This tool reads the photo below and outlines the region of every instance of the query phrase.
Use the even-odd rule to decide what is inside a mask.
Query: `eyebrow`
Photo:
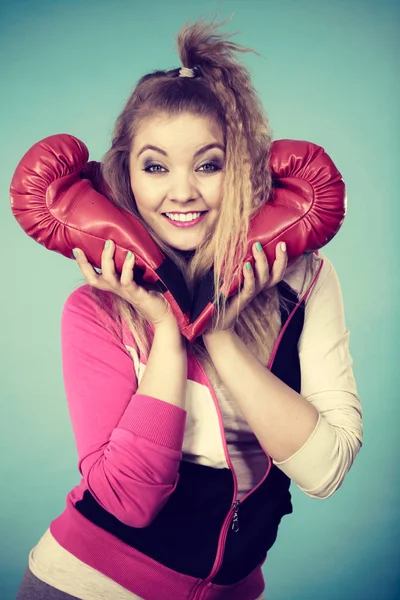
[[[194,154],[194,158],[196,158],[200,155],[209,150],[213,148],[218,148],[225,152],[225,147],[218,143],[211,143],[206,145],[201,148]],[[137,155],[137,159],[145,150],[152,150],[160,153],[164,155],[164,156],[168,156],[167,152],[162,149],[157,147],[153,145],[148,144],[148,145],[143,146]]]

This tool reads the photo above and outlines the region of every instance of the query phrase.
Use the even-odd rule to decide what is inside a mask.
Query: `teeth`
[[[198,212],[196,213],[179,214],[165,213],[168,218],[175,221],[186,222],[191,221],[197,218],[203,213],[199,212]]]

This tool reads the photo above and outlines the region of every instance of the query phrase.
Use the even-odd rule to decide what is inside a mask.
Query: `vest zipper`
[[[224,425],[223,420],[217,399],[214,391],[200,362],[194,357],[193,357],[208,384],[208,388],[212,396],[219,420],[225,455],[228,465],[232,473],[234,485],[234,499],[230,509],[223,523],[221,530],[217,548],[217,552],[213,567],[209,575],[202,581],[199,584],[190,598],[190,600],[201,600],[201,596],[204,589],[210,586],[210,582],[218,571],[223,561],[224,552],[229,525],[231,524],[231,528],[235,533],[239,531],[239,512],[240,504],[260,487],[267,477],[272,466],[272,462],[269,456],[264,450],[268,460],[268,466],[265,474],[261,481],[240,500],[237,497],[238,486],[236,474],[228,452],[224,430]]]
[[[240,501],[236,499],[233,503],[226,517],[220,532],[220,540],[219,538],[217,553],[213,567],[209,575],[197,587],[194,594],[191,598],[191,600],[200,600],[203,590],[208,587],[212,579],[218,571],[223,561],[224,550],[229,527],[233,515],[233,517],[237,516],[238,508],[239,510]],[[233,529],[233,520],[231,526]]]
[[[233,517],[232,525],[231,528],[234,533],[238,532],[239,530],[239,520],[238,513],[240,505],[240,501],[236,500],[233,505],[234,512]]]
[[[210,582],[217,572],[222,564],[226,540],[229,527],[233,516],[232,529],[234,524],[238,529],[238,514],[240,502],[237,497],[238,486],[237,479],[227,447],[224,431],[224,425],[222,416],[215,393],[205,372],[199,360],[195,357],[193,357],[197,364],[199,369],[208,385],[216,410],[219,422],[221,435],[223,443],[225,457],[232,474],[234,487],[233,494],[233,501],[230,509],[226,516],[220,531],[216,555],[212,569],[209,575],[199,584],[190,600],[200,600],[202,592],[205,588],[209,586]]]

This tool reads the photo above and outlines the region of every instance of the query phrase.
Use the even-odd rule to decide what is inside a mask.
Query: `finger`
[[[105,281],[114,286],[117,284],[117,277],[115,269],[114,257],[115,249],[115,243],[111,240],[107,240],[104,245],[101,258],[101,267],[103,278]]]
[[[271,275],[267,258],[265,253],[259,241],[253,245],[252,249],[255,262],[256,284],[260,289],[264,287],[270,278]]]
[[[121,286],[126,286],[133,283],[133,271],[135,263],[135,255],[130,251],[128,251],[124,261],[120,279]]]
[[[234,324],[240,312],[239,307],[239,299],[237,294],[228,300],[225,309],[224,314],[220,316],[220,320],[219,321],[216,313],[214,316],[212,322],[212,328],[224,330],[231,328]]]
[[[286,245],[283,241],[276,246],[276,259],[274,262],[271,272],[271,276],[268,286],[272,287],[281,281],[285,274],[288,260],[287,256]]]
[[[77,263],[81,271],[87,282],[91,285],[95,287],[99,287],[100,276],[96,274],[93,268],[88,261],[85,254],[82,250],[76,248],[73,251]]]
[[[255,294],[256,290],[256,280],[254,271],[252,266],[250,262],[246,262],[243,268],[244,281],[242,289],[238,292],[234,298],[237,304],[234,308],[240,311],[249,303]]]
[[[230,324],[234,322],[248,301],[251,295],[251,290],[255,288],[253,272],[244,267],[243,267],[244,273],[244,279],[242,288],[237,291],[233,296],[229,298],[226,304],[222,328],[225,328],[226,324]],[[222,324],[218,323],[219,327]]]

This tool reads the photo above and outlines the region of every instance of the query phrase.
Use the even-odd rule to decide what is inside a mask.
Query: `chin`
[[[179,243],[176,236],[174,240],[172,236],[167,238],[163,237],[164,241],[175,250],[183,252],[187,252],[196,250],[200,245],[204,238],[204,234],[198,235],[191,235],[189,234],[188,238],[191,237],[185,242],[183,241]]]
[[[192,251],[194,252],[198,246],[198,244],[192,245],[194,244],[192,244],[185,246],[182,245],[178,246],[174,245],[176,244],[168,244],[175,250],[181,252],[188,252]]]

